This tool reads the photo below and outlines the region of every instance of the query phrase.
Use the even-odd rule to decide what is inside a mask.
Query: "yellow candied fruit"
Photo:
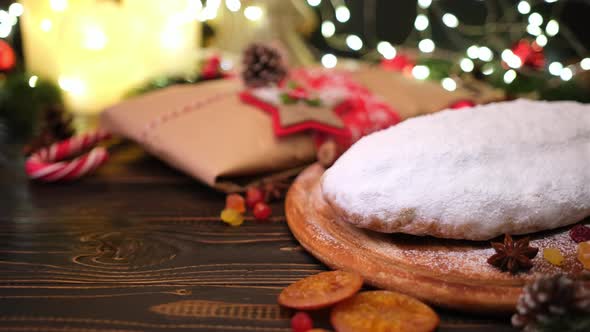
[[[561,266],[564,260],[564,256],[558,248],[545,248],[543,251],[543,256],[545,260],[552,264],[557,266]]]
[[[238,211],[233,209],[224,209],[221,213],[220,217],[222,221],[230,225],[235,227],[239,226],[243,223],[244,219],[243,215]]]
[[[578,259],[582,264],[586,270],[590,270],[590,241],[586,241],[588,242],[583,242],[579,243],[578,248],[578,256],[577,254]]]

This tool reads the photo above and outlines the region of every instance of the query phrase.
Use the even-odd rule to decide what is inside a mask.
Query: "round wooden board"
[[[367,283],[376,287],[405,293],[435,305],[472,312],[485,313],[512,313],[525,281],[533,278],[535,274],[564,272],[579,273],[584,269],[576,258],[577,245],[568,236],[567,229],[535,234],[530,245],[540,248],[540,252],[534,260],[533,270],[513,275],[498,270],[486,263],[487,258],[494,253],[488,242],[459,241],[395,234],[382,234],[357,228],[336,218],[331,208],[322,197],[320,181],[324,168],[316,164],[306,169],[294,182],[286,198],[286,216],[291,231],[304,248],[331,268],[354,271],[362,275]],[[553,266],[542,258],[542,248],[557,247],[565,254],[565,262],[559,267]]]

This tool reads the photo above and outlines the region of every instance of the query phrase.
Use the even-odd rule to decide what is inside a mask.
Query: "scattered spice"
[[[274,200],[279,200],[284,197],[286,192],[290,186],[290,181],[267,181],[263,182],[262,186],[264,193],[264,202],[270,202]]]

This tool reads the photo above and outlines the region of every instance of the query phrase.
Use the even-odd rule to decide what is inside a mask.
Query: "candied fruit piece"
[[[573,228],[569,231],[570,236],[574,241],[578,243],[583,242],[590,241],[590,227],[580,224],[573,226]]]
[[[331,271],[329,272],[324,272],[304,278],[286,287],[280,294],[278,300],[279,304],[288,307],[301,310],[313,310],[328,307],[334,304],[352,296],[360,290],[364,281],[361,276],[355,273],[340,271]]]
[[[246,212],[245,200],[244,199],[241,195],[237,194],[231,194],[226,197],[226,204],[225,208],[228,209],[232,209],[242,213]]]
[[[389,291],[367,291],[356,295],[336,305],[331,312],[331,322],[336,331],[341,332],[427,332],[434,331],[438,325],[440,320],[437,314],[427,305],[412,297],[398,293]]]
[[[551,248],[545,248],[543,251],[543,256],[545,260],[552,264],[557,266],[561,266],[564,260],[564,256],[558,248],[554,248],[550,247]]]
[[[578,248],[578,259],[582,264],[586,270],[590,270],[590,241],[586,242],[583,242],[579,243]]]
[[[243,215],[240,212],[233,209],[224,209],[221,213],[220,217],[222,221],[232,226],[239,226],[243,223],[244,219]]]

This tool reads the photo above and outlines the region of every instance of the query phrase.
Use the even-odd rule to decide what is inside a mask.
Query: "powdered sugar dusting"
[[[489,239],[504,233],[521,234],[556,228],[577,222],[590,214],[590,106],[573,102],[546,102],[519,100],[475,107],[469,110],[455,111],[451,110],[408,120],[398,125],[363,138],[350,149],[323,176],[322,190],[327,200],[346,212],[357,226],[388,232],[399,232],[420,235],[434,235],[447,238],[481,240]],[[479,265],[481,260],[467,255],[464,261]]]
[[[411,262],[412,266],[421,268],[425,271],[461,276],[465,279],[510,280],[515,278],[508,273],[502,271],[487,263],[487,259],[495,253],[488,242],[470,242],[429,238],[405,237],[397,235],[387,237],[377,240],[375,234],[367,233],[368,237],[364,243],[369,249],[387,256],[391,259],[398,259],[403,262]],[[566,229],[553,232],[536,234],[536,239],[531,240],[531,246],[539,249],[539,253],[533,260],[533,268],[529,271],[521,271],[516,277],[530,279],[536,274],[550,274],[559,273],[578,274],[583,271],[583,266],[577,259],[577,244],[569,236]],[[561,266],[553,265],[543,258],[543,251],[547,248],[558,248],[566,258]]]
[[[515,275],[502,271],[487,263],[487,259],[495,253],[489,241],[472,241],[440,239],[431,237],[419,237],[402,234],[383,234],[358,228],[335,217],[334,212],[322,197],[320,185],[316,183],[309,195],[310,218],[316,223],[310,223],[317,241],[326,242],[338,250],[351,250],[363,260],[367,257],[362,257],[367,251],[371,255],[382,255],[384,260],[394,264],[411,265],[413,270],[421,270],[427,275],[453,276],[467,282],[471,280],[483,280],[505,282],[511,282],[515,279],[530,280],[537,274],[545,274],[564,273],[576,275],[585,270],[577,258],[578,244],[569,237],[570,226],[555,230],[535,233],[531,235],[530,245],[539,249],[539,253],[533,260],[533,268],[528,271],[522,271]],[[561,266],[554,266],[542,257],[545,248],[558,248],[565,258]],[[492,241],[502,242],[504,238],[500,237]],[[590,222],[587,218],[586,223]]]

